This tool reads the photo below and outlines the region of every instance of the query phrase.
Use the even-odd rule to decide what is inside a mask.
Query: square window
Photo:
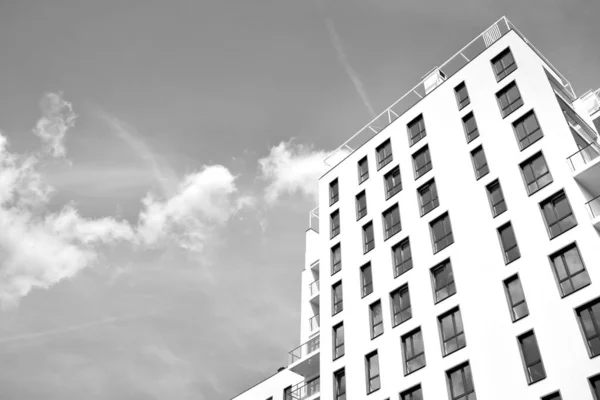
[[[501,187],[499,180],[496,180],[486,186],[486,189],[492,213],[494,218],[506,211],[507,207]]]
[[[344,368],[342,368],[334,373],[334,400],[346,400],[346,385],[345,372]]]
[[[458,307],[449,311],[438,317],[438,323],[442,345],[442,353],[444,357],[466,346],[466,342],[461,315],[459,308]]]
[[[405,391],[400,394],[400,400],[423,400],[423,393],[420,385],[418,385],[414,387]]]
[[[332,316],[344,310],[343,309],[343,295],[342,284],[341,280],[332,285]]]
[[[435,304],[451,296],[456,293],[456,288],[451,264],[449,259],[444,261],[431,270],[432,279],[435,295]]]
[[[392,247],[392,255],[394,267],[394,278],[399,276],[411,269],[413,265],[409,240],[408,238],[407,238]]]
[[[410,300],[408,284],[406,284],[390,293],[391,306],[392,310],[392,317],[393,327],[394,327],[406,321],[412,317],[411,304]]]
[[[390,163],[393,159],[393,157],[391,145],[391,141],[388,139],[383,143],[376,148],[377,160],[378,170]]]
[[[529,331],[519,336],[518,339],[519,346],[528,383],[533,384],[547,377],[546,375],[541,356],[538,346],[534,331]]]
[[[366,155],[358,163],[358,178],[359,184],[363,182],[369,178],[368,160]]]
[[[498,55],[491,60],[494,71],[497,81],[499,81],[503,79],[515,70],[516,70],[517,66],[513,56],[509,48],[507,48]]]
[[[496,94],[497,101],[501,111],[502,117],[506,117],[519,108],[524,104],[519,90],[515,81],[513,81],[506,86],[497,93]]]
[[[445,213],[431,222],[430,227],[433,243],[433,250],[434,254],[442,250],[450,245],[454,242],[452,230],[448,213]]]
[[[460,83],[455,89],[455,93],[459,110],[460,110],[469,104],[470,104],[470,101],[469,96],[465,82]]]
[[[339,199],[339,188],[338,179],[335,179],[335,180],[331,182],[329,186],[330,200],[330,206],[336,203]]]
[[[525,149],[543,137],[543,133],[540,127],[536,116],[533,110],[531,110],[523,116],[518,119],[512,124],[518,141],[520,150],[524,150]]]
[[[416,143],[426,136],[426,130],[423,117],[421,114],[407,125],[408,132],[409,136],[409,141],[410,147]]]
[[[531,195],[553,182],[552,176],[548,168],[542,153],[540,151],[519,165],[524,179],[528,194]]]
[[[338,245],[333,246],[331,250],[331,273],[332,275],[336,273],[341,270],[342,266],[341,251],[341,244],[336,244]]]
[[[477,180],[481,178],[489,173],[489,169],[484,151],[482,146],[480,146],[471,151],[471,157],[473,165],[475,171],[475,175]]]
[[[439,206],[439,202],[436,185],[434,178],[417,189],[419,199],[420,211],[420,215],[423,216]]]
[[[469,143],[476,138],[479,137],[478,127],[473,112],[470,112],[462,118],[463,123],[463,127],[466,135],[467,143]]]
[[[402,186],[399,166],[394,167],[394,168],[384,175],[385,188],[386,194],[386,200],[390,198],[394,195],[402,190]]]
[[[446,376],[448,388],[451,400],[476,400],[476,396],[473,381],[471,370],[469,363],[465,363],[446,372]]]
[[[367,204],[366,193],[363,189],[363,191],[359,193],[356,197],[356,204],[357,220],[359,220],[362,218],[367,215]]]
[[[361,297],[364,297],[373,292],[373,288],[372,271],[371,264],[367,262],[367,264],[360,268],[361,278]]]
[[[555,277],[560,291],[561,297],[564,297],[581,289],[589,285],[591,281],[584,264],[576,243],[573,243],[550,256],[550,259]]]
[[[333,327],[333,360],[337,359],[345,354],[345,349],[344,326],[342,322]]]
[[[512,322],[515,322],[529,315],[528,307],[526,301],[520,280],[517,274],[503,281],[505,291],[511,315]]]
[[[339,210],[337,210],[332,213],[331,214],[330,218],[331,234],[330,238],[332,239],[338,235],[339,235],[340,231],[340,219]]]
[[[365,224],[362,229],[363,235],[363,247],[364,255],[375,248],[374,234],[372,222],[368,222],[370,223]]]
[[[404,372],[405,376],[418,370],[426,366],[423,338],[421,329],[417,327],[417,329],[401,337],[404,359]]]
[[[369,394],[379,389],[380,389],[380,377],[379,368],[378,355],[377,351],[376,351],[366,356],[365,360],[366,362],[367,382],[367,394]]]
[[[551,239],[576,226],[577,222],[571,208],[568,200],[564,191],[562,190],[540,203],[540,206],[542,213],[550,238]]]
[[[588,352],[590,358],[600,355],[600,297],[579,307],[575,310]]]
[[[430,154],[428,146],[425,146],[419,150],[412,156],[415,173],[415,179],[417,179],[432,169],[432,163]]]
[[[384,330],[383,326],[382,309],[381,301],[378,300],[369,306],[370,323],[371,329],[371,340],[383,334]]]
[[[505,262],[506,265],[517,259],[520,258],[520,253],[512,225],[510,222],[509,222],[499,228],[498,227],[498,232]]]
[[[384,235],[385,241],[391,237],[397,233],[401,231],[400,213],[398,204],[395,204],[387,210],[383,212],[382,217],[383,217]]]

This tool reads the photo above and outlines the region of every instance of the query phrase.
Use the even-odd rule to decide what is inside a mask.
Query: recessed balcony
[[[320,354],[320,336],[317,335],[295,349],[289,352],[289,366],[287,368],[298,374],[305,377],[309,377],[313,376],[319,372],[320,368],[319,356]]]
[[[315,315],[309,319],[309,326],[310,332],[311,334],[319,330],[320,324],[320,314],[317,314]]]
[[[292,389],[292,398],[295,400],[315,400],[320,399],[320,377],[315,378],[315,379],[295,385]]]
[[[567,159],[570,166],[573,172],[574,179],[593,196],[600,196],[600,145],[596,142],[592,142],[574,154]]]
[[[589,201],[586,205],[591,216],[594,227],[599,231],[600,231],[600,195],[595,198]]]

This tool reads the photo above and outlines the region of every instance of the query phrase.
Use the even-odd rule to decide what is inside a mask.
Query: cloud
[[[72,104],[64,100],[61,93],[47,93],[42,99],[40,103],[43,115],[38,121],[33,131],[42,140],[45,145],[46,151],[55,157],[64,157],[66,154],[64,143],[65,136],[68,130],[74,126],[77,116],[73,111]]]

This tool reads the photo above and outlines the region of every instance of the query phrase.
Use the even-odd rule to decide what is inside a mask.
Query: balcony
[[[593,196],[597,196],[600,195],[600,145],[596,142],[592,142],[574,154],[567,159],[573,173],[575,180]]]
[[[320,356],[320,336],[319,334],[290,352],[289,353],[289,363],[288,368],[299,375],[306,377],[310,377],[318,373],[320,369],[319,354]]]
[[[318,279],[313,282],[309,284],[309,297],[310,301],[317,304],[318,306],[319,301],[320,287],[319,283],[319,279]]]
[[[589,201],[586,205],[591,216],[593,225],[594,225],[597,230],[600,231],[600,195],[595,198]]]
[[[310,333],[316,332],[319,329],[320,325],[320,316],[321,315],[317,314],[309,319],[309,325]]]
[[[292,389],[292,398],[295,400],[315,400],[320,398],[320,378],[318,377],[308,382],[295,385]]]

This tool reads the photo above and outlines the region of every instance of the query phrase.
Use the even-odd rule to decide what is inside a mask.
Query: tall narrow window
[[[400,394],[400,400],[423,400],[423,393],[420,385],[418,385],[405,391]]]
[[[344,367],[334,373],[334,400],[346,400],[346,385],[345,372]]]
[[[342,322],[333,327],[333,358],[334,360],[341,357],[345,354],[345,349],[344,326]]]
[[[394,276],[395,278],[406,272],[411,269],[413,264],[412,259],[409,239],[407,238],[392,247],[392,252],[394,267]]]
[[[516,63],[512,54],[509,48],[507,48],[498,55],[491,60],[497,81],[501,80],[514,71],[517,67]]]
[[[335,315],[343,310],[343,296],[342,283],[343,282],[339,281],[332,285],[332,315]]]
[[[595,400],[600,400],[600,374],[594,376],[589,379],[590,385],[594,399]]]
[[[284,389],[284,400],[293,400],[292,393],[292,387],[290,386]]]
[[[502,116],[505,117],[509,115],[524,104],[519,90],[515,81],[513,81],[498,92],[496,95],[498,103]]]
[[[393,157],[391,145],[391,141],[388,139],[383,143],[376,148],[377,160],[378,170],[385,166],[393,160]]]
[[[433,248],[434,254],[442,250],[450,245],[454,242],[452,230],[448,213],[445,213],[431,222],[430,224],[430,228],[433,241]]]
[[[373,249],[374,249],[375,245],[374,236],[373,226],[372,222],[370,222],[365,225],[364,225],[362,229],[363,233],[363,248],[364,254],[365,254]]]
[[[381,301],[378,300],[370,305],[369,308],[371,331],[371,340],[383,334],[384,330],[383,325],[382,308]]]
[[[423,116],[419,115],[407,125],[409,137],[409,141],[410,147],[416,143],[426,136],[426,131]]]
[[[541,400],[562,400],[562,398],[559,391],[557,391],[555,392],[542,397]]]
[[[378,355],[377,351],[376,351],[366,356],[365,360],[366,362],[367,382],[367,394],[369,394],[379,389],[380,389],[380,379],[379,366]]]
[[[539,152],[519,165],[527,188],[528,194],[531,195],[554,181],[548,168],[544,158],[541,152]]]
[[[550,238],[552,239],[564,232],[576,226],[577,222],[571,208],[568,200],[564,191],[561,191],[544,200],[540,205],[542,212]]]
[[[496,180],[486,186],[487,193],[491,208],[492,214],[494,218],[506,211],[507,207],[499,180]]]
[[[576,313],[590,357],[594,357],[600,355],[600,298],[584,304],[576,309]]]
[[[397,289],[390,293],[392,313],[392,319],[394,327],[406,321],[412,317],[411,305],[410,300],[408,284],[406,284],[401,287]]]
[[[510,222],[509,222],[499,228],[498,227],[498,232],[503,253],[505,264],[508,264],[516,259],[520,258],[520,253],[512,225]]]
[[[442,340],[442,350],[444,357],[466,346],[466,342],[460,310],[455,308],[438,317],[438,321],[440,333]]]
[[[476,178],[477,179],[481,178],[489,173],[489,169],[486,157],[482,145],[471,151],[471,156]]]
[[[463,127],[466,135],[467,143],[469,143],[476,138],[479,137],[478,127],[473,112],[471,112],[466,115],[462,118],[463,123]]]
[[[330,183],[329,188],[330,202],[330,206],[336,203],[339,199],[339,188],[338,179],[336,179]]]
[[[341,270],[342,266],[341,251],[341,244],[336,244],[338,245],[333,246],[331,250],[331,273],[332,275],[336,273]]]
[[[421,328],[417,328],[417,329],[407,334],[402,337],[402,344],[404,356],[404,373],[407,375],[420,369],[426,366],[424,347]]]
[[[439,206],[439,202],[436,185],[434,178],[417,189],[419,200],[420,208],[420,212],[421,216],[422,216]]]
[[[518,119],[512,124],[521,150],[525,149],[543,137],[543,134],[533,109]]]
[[[339,210],[337,210],[332,213],[331,212],[330,220],[331,232],[331,236],[329,237],[333,238],[337,236],[340,232],[340,219]]]
[[[460,110],[469,104],[470,104],[470,100],[469,96],[465,82],[460,83],[455,89],[455,93],[459,110]]]
[[[451,264],[449,259],[434,267],[431,271],[433,283],[435,294],[435,299],[436,303],[437,303],[456,293],[456,288]]]
[[[384,229],[384,236],[385,240],[389,239],[392,236],[401,231],[400,213],[398,204],[397,204],[382,213]]]
[[[359,220],[365,216],[366,216],[367,212],[367,204],[366,193],[363,189],[363,191],[359,193],[356,197],[357,220]]]
[[[529,315],[528,307],[526,301],[520,280],[517,274],[504,281],[504,287],[511,315],[512,322],[514,322]]]
[[[399,166],[394,167],[394,168],[384,175],[385,188],[386,200],[390,198],[402,190],[401,176]]]
[[[373,288],[372,271],[371,264],[367,262],[367,264],[360,268],[361,278],[361,292],[362,298],[373,292]]]
[[[358,163],[358,178],[359,184],[363,182],[369,178],[368,160],[367,156],[364,156]]]
[[[521,354],[528,383],[531,384],[540,381],[546,377],[545,371],[540,353],[534,331],[530,331],[523,334],[518,337],[518,341]]]
[[[446,372],[446,376],[451,400],[476,400],[476,396],[473,381],[470,365],[467,362]]]
[[[564,248],[550,256],[551,262],[562,298],[582,288],[587,286],[591,283],[589,275],[582,260],[581,255],[576,244],[572,244]]]
[[[422,176],[427,172],[432,169],[432,163],[430,154],[428,146],[425,146],[419,150],[412,156],[415,173],[415,180]]]

